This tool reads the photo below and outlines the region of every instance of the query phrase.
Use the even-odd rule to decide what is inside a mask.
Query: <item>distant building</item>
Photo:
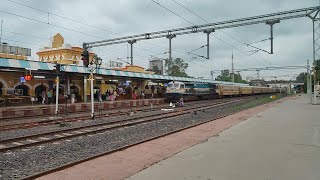
[[[27,57],[30,56],[31,56],[31,49],[27,48],[24,48],[15,46],[11,46],[6,43],[1,43],[0,46],[0,58],[12,59],[23,60],[27,60]]]
[[[249,84],[251,86],[256,86],[267,87],[268,85],[266,81],[262,79],[254,79],[256,80],[251,80]]]
[[[109,67],[107,67],[112,69],[115,68],[119,68],[123,67],[123,63],[122,62],[114,61],[109,61]]]
[[[149,69],[147,70],[155,72],[157,74],[163,75],[164,72],[162,71],[164,71],[163,60],[153,59],[155,60],[150,60],[149,63]]]
[[[79,47],[72,46],[69,44],[64,44],[64,39],[59,33],[54,36],[53,37],[51,43],[51,47],[46,47],[42,48],[39,52],[37,52],[40,61],[44,62],[48,62],[62,64],[68,64],[83,65],[83,63],[81,60],[81,55],[83,51],[83,48]],[[89,60],[91,61],[94,55],[95,54],[90,52]]]
[[[116,70],[127,71],[131,72],[135,72],[149,74],[153,74],[155,73],[151,71],[147,71],[142,67],[135,65],[128,65],[122,68],[113,68]]]

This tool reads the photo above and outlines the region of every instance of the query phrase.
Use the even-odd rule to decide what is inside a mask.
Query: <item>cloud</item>
[[[4,22],[3,38],[27,43],[7,41],[12,44],[32,48],[33,54],[42,46],[48,45],[50,37],[59,32],[64,36],[66,43],[81,46],[83,42],[88,42],[122,36],[181,27],[190,26],[191,24],[159,6],[150,0],[110,0],[106,1],[100,0],[87,1],[83,0],[49,0],[45,1],[37,0],[14,0],[20,3],[85,23],[81,24],[58,17],[13,3],[9,1],[3,0],[1,4],[2,10],[79,31],[92,35],[90,36],[15,16],[4,13],[0,13],[1,18]],[[231,68],[231,55],[233,51],[236,68],[259,67],[270,65],[276,66],[305,64],[306,59],[312,59],[312,27],[311,20],[307,18],[288,20],[275,25],[274,32],[275,37],[274,42],[275,54],[271,55],[260,52],[249,56],[251,48],[246,47],[243,43],[258,41],[270,37],[269,26],[263,24],[227,29],[212,34],[222,40],[210,36],[210,59],[208,60],[190,55],[186,53],[206,44],[206,36],[202,33],[180,36],[173,40],[173,57],[180,57],[186,60],[190,65],[187,72],[193,76],[204,76],[210,79],[210,71],[214,69]],[[227,0],[223,1],[215,0],[175,0],[210,22],[215,22],[251,16],[318,5],[316,0],[305,1],[295,0],[272,0],[268,1],[258,0],[249,0],[237,1]],[[150,55],[158,54],[157,57],[166,58],[168,54],[158,55],[168,51],[168,39],[157,39],[134,44],[134,60],[138,65],[147,66]],[[128,57],[128,44],[122,44],[113,46],[103,47],[92,49],[106,61],[111,58]],[[184,18],[196,24],[204,24],[204,21],[170,0],[155,0]],[[270,41],[254,44],[261,49],[270,50]],[[205,48],[201,48],[194,53],[205,56],[206,52]],[[9,32],[17,32],[32,35],[37,37],[24,36],[11,33]],[[255,72],[248,72],[243,75],[255,76]],[[271,73],[280,75],[288,72],[282,71]],[[85,25],[87,23],[98,28]]]

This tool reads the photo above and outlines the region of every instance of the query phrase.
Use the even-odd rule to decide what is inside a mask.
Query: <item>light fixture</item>
[[[37,71],[39,69],[29,68],[24,68],[27,70]]]
[[[39,79],[45,79],[47,77],[43,76],[33,76],[34,78]]]

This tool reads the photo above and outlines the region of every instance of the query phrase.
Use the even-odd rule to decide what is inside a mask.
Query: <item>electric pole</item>
[[[311,72],[310,67],[309,60],[307,60],[307,93],[310,97],[310,101],[312,104],[312,91],[311,86],[312,88],[311,83],[311,78],[312,80],[311,76]]]
[[[1,20],[1,26],[0,39],[0,44],[2,41],[1,42],[2,39],[2,33],[3,29],[2,31],[3,27],[3,20]]]
[[[239,83],[241,79],[242,80],[241,78],[240,80],[240,71],[237,71],[238,76],[237,80],[238,80]]]
[[[260,77],[260,70],[256,70],[257,72],[257,78],[259,81]]]
[[[232,75],[231,73],[232,77],[232,82],[234,82],[234,69],[233,56],[233,50],[232,53],[232,73],[231,71]]]

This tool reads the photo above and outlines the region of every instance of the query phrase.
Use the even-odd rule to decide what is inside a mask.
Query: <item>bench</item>
[[[0,98],[0,104],[5,104],[6,103],[6,99],[4,98]]]
[[[12,98],[7,98],[9,104],[10,103],[15,104],[19,103],[23,103],[22,102],[23,99],[21,98],[16,97]]]

